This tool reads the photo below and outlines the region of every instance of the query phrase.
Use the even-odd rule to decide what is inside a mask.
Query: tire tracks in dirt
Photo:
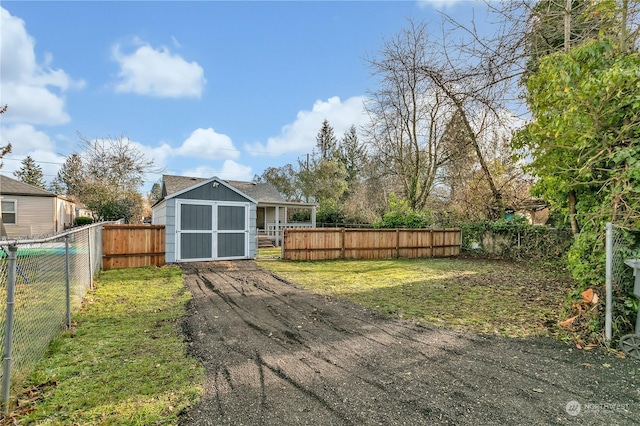
[[[426,327],[382,316],[356,305],[311,293],[258,267],[252,261],[183,264],[186,285],[193,294],[184,328],[191,350],[203,363],[207,372],[204,395],[199,404],[180,418],[184,425],[275,425],[320,424],[326,425],[395,424],[571,424],[576,420],[565,412],[565,403],[575,399],[586,403],[611,402],[628,404],[628,410],[594,413],[580,418],[581,424],[635,424],[640,418],[639,365],[630,360],[606,359],[615,369],[595,368],[587,374],[598,374],[598,383],[583,383],[584,364],[603,364],[597,354],[569,353],[566,345],[546,339],[528,341],[466,334]],[[604,383],[606,388],[601,401],[597,399]]]

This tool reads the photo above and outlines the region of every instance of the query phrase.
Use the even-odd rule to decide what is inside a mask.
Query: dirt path
[[[193,352],[206,367],[205,393],[200,403],[181,418],[184,425],[299,425],[416,425],[454,424],[458,425],[567,424],[629,425],[640,423],[640,362],[608,356],[592,351],[581,351],[550,339],[520,340],[464,334],[419,326],[408,322],[385,318],[355,305],[316,295],[280,279],[261,269],[252,261],[183,264],[187,285],[193,295],[185,330]]]

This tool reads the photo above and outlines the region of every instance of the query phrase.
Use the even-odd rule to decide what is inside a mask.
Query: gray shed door
[[[245,203],[213,202],[196,202],[179,200],[177,204],[177,233],[176,237],[178,246],[177,261],[213,260],[222,259],[238,259],[248,257],[248,249],[249,227],[248,219],[249,205]]]

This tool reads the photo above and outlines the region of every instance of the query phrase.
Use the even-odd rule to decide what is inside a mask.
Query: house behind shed
[[[11,238],[22,238],[42,236],[62,231],[72,226],[75,218],[75,203],[69,198],[57,195],[49,191],[11,178],[0,174],[0,208],[2,219],[4,236]]]
[[[205,180],[193,178],[193,184],[181,190],[173,192],[167,190],[167,185],[163,181],[163,198],[152,207],[152,224],[165,224],[166,238],[165,258],[168,263],[181,262],[239,259],[255,259],[257,252],[256,201],[217,177]]]

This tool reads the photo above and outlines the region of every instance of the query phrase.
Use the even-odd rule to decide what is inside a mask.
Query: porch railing
[[[278,223],[278,229],[281,237],[282,235],[282,230],[285,228],[313,228],[313,224],[309,222],[310,223],[298,222],[294,222],[290,223]],[[276,236],[276,223],[267,223],[265,231],[268,236]]]

